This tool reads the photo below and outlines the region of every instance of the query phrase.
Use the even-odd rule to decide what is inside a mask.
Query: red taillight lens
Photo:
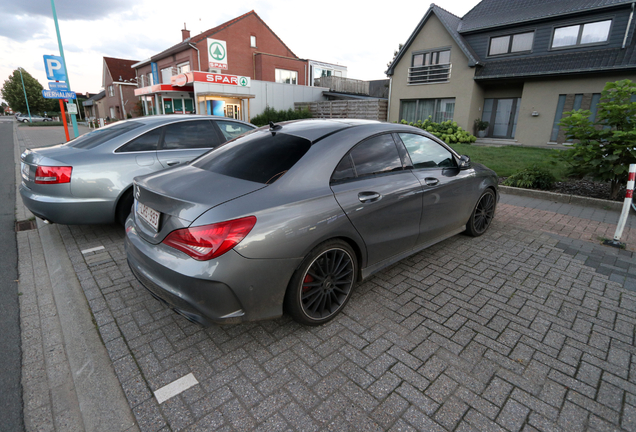
[[[35,184],[49,184],[70,183],[71,177],[72,167],[68,166],[37,166],[35,177]]]
[[[202,226],[181,229],[171,232],[162,242],[187,254],[197,260],[203,261],[212,259],[220,256],[233,248],[244,239],[254,226],[257,220],[255,216],[248,216],[248,217]]]

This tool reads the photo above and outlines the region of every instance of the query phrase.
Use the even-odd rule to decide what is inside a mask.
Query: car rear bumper
[[[36,216],[54,223],[67,224],[101,224],[114,222],[114,217],[113,202],[99,199],[80,199],[74,198],[49,196],[37,193],[28,187],[22,182],[19,187],[19,191],[25,206]]]
[[[241,322],[276,318],[282,315],[282,307],[284,296],[289,280],[303,258],[282,260],[264,259],[248,259],[232,250],[215,259],[207,261],[198,261],[177,250],[163,244],[153,245],[144,240],[137,234],[130,217],[126,225],[126,233],[125,245],[129,266],[139,282],[157,298],[168,304],[171,308],[191,321],[204,325],[213,323],[232,324]]]

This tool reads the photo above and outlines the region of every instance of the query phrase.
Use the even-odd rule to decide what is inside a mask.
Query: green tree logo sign
[[[217,61],[223,61],[226,57],[226,53],[225,49],[222,44],[218,43],[219,42],[215,42],[209,45],[209,53],[212,58]]]

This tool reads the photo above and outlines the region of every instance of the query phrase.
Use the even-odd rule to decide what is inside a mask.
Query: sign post
[[[54,0],[51,0],[52,12],[54,20],[57,36],[61,60],[61,64],[57,65],[52,62],[50,63],[51,67],[49,70],[47,67],[47,61],[45,55],[45,68],[47,72],[47,77],[54,80],[65,81],[69,90],[71,89],[70,82],[68,78],[66,65],[63,48],[60,35],[59,28]],[[63,67],[64,79],[53,78],[49,75],[49,71],[53,72],[53,70],[60,72],[62,65]],[[73,127],[73,131],[76,139],[79,135],[76,118],[75,115],[71,115],[71,119]]]

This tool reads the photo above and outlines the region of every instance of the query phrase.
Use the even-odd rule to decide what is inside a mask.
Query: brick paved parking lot
[[[618,213],[508,195],[503,195],[492,228],[480,239],[456,236],[399,263],[359,285],[343,313],[331,323],[317,328],[302,327],[285,317],[272,321],[204,329],[185,320],[151,297],[134,278],[127,266],[123,246],[123,230],[117,226],[52,226],[59,230],[127,399],[142,431],[194,430],[247,431],[391,430],[526,431],[636,430],[636,256],[636,219],[630,217],[623,237],[629,248],[625,252],[599,245],[601,238],[612,238]],[[25,413],[45,430],[53,430],[45,415],[47,397],[51,399],[57,430],[70,430],[59,423],[68,411],[56,396],[62,385],[46,391],[46,380],[33,387],[29,376],[22,378],[25,389]],[[34,349],[29,337],[36,334],[37,321],[30,320],[26,335],[25,367],[36,375],[48,374],[39,364],[59,355],[61,336],[45,341],[43,353]],[[33,255],[35,287],[43,291],[47,281],[38,282],[44,272],[37,231],[18,233],[24,253]],[[21,149],[64,141],[46,128],[29,128],[17,134]],[[50,339],[54,313],[40,306],[43,335]],[[185,377],[192,386],[165,401],[162,395]],[[33,316],[33,293],[24,292],[22,316]],[[53,360],[49,385],[60,382],[57,364]],[[38,298],[38,304],[53,305],[51,297]],[[18,205],[18,220],[29,218]],[[20,276],[26,288],[29,272]]]
[[[593,244],[571,230],[558,234],[545,223],[533,226],[522,215],[538,211],[501,203],[491,231],[477,239],[459,235],[399,263],[359,285],[344,312],[332,322],[319,328],[303,327],[286,318],[259,323],[201,328],[170,311],[137,283],[126,264],[122,228],[115,226],[58,226],[129,403],[143,431],[174,430],[300,430],[400,430],[516,431],[547,430],[636,430],[636,354],[634,332],[636,321],[636,293],[623,283],[612,281],[601,265],[585,265]],[[160,404],[153,392],[191,373],[198,383]],[[633,253],[604,248],[601,258],[629,272]]]

